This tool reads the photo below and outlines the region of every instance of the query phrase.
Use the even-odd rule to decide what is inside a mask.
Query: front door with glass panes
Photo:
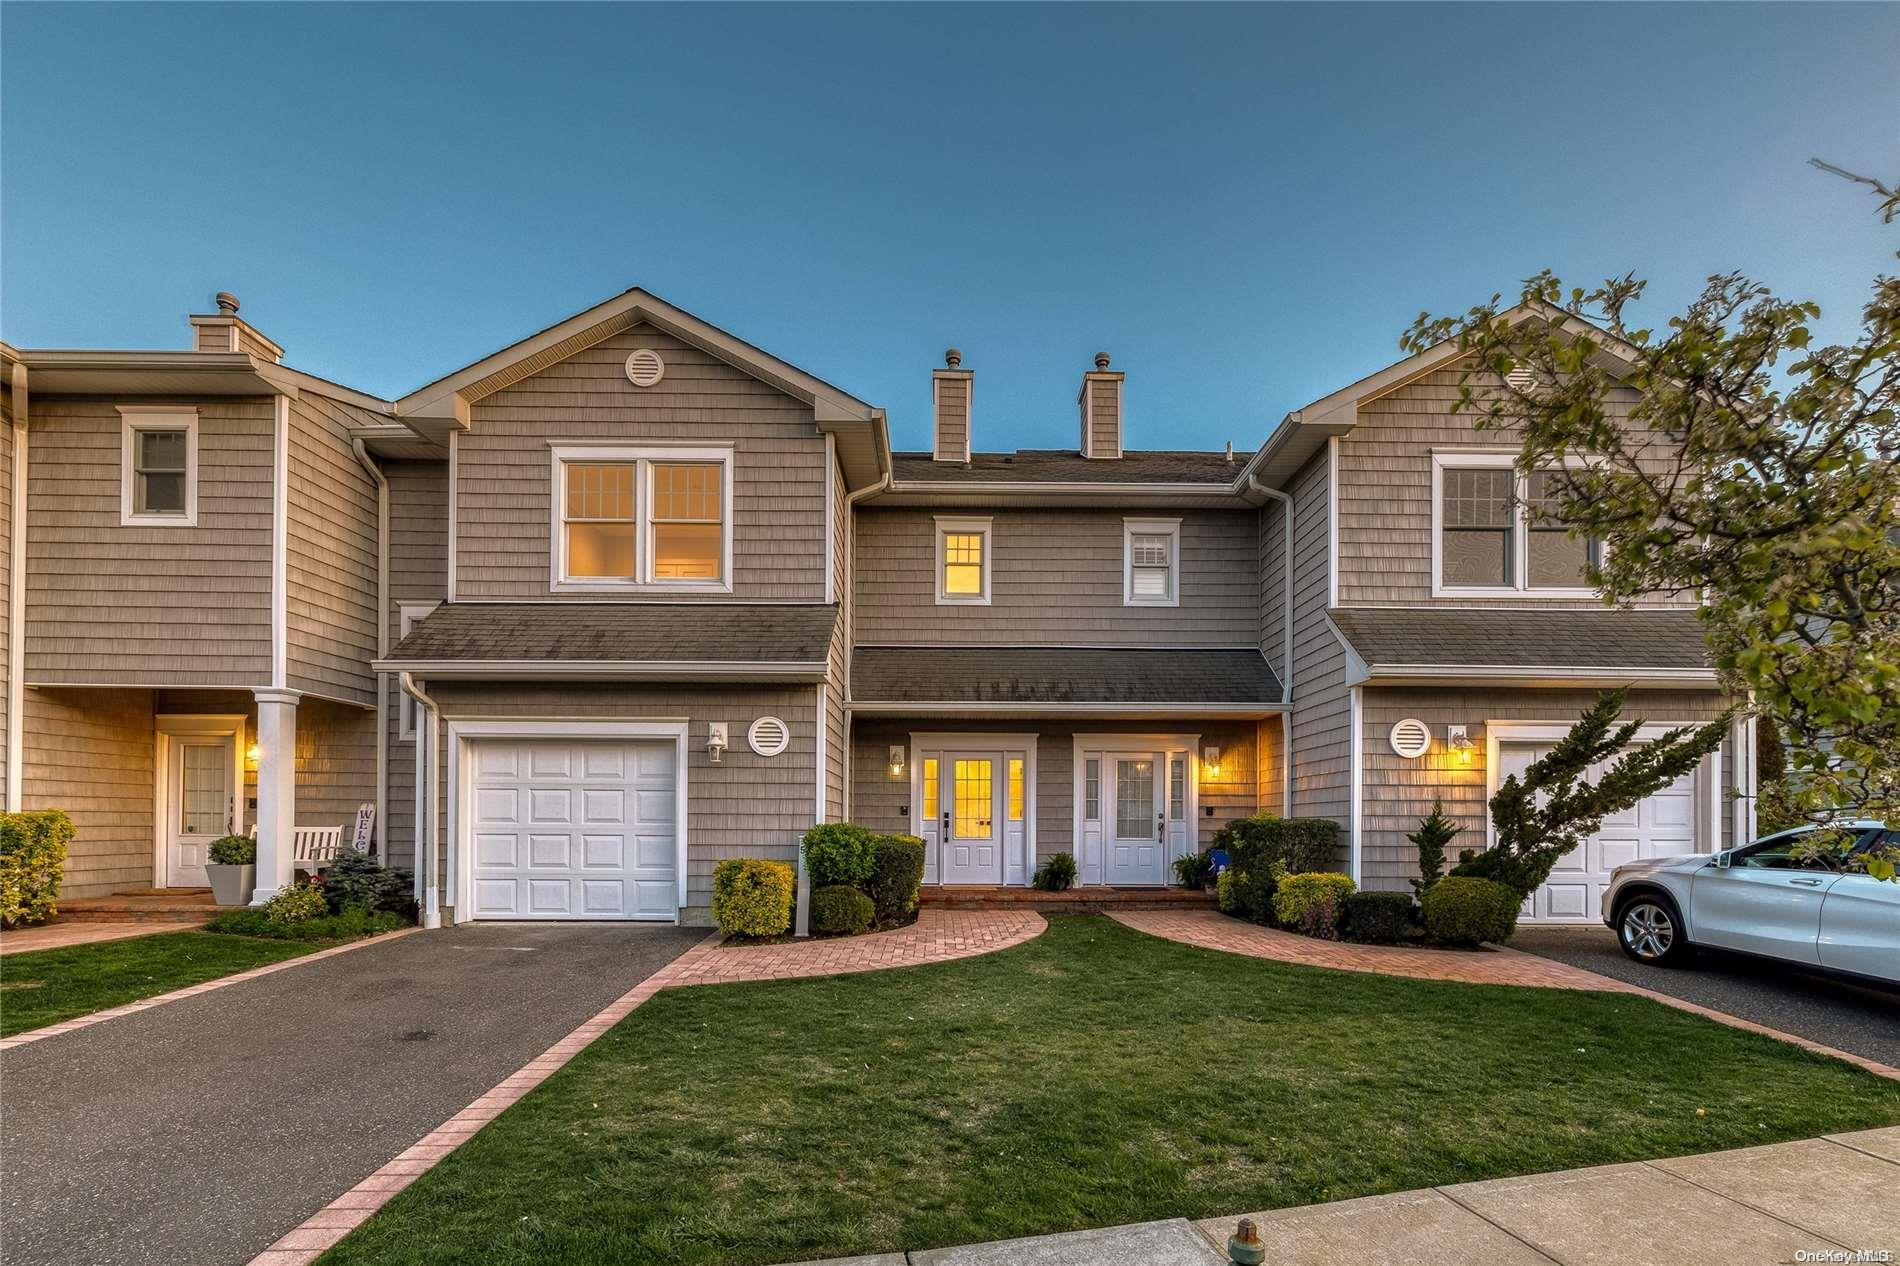
[[[234,737],[227,735],[173,735],[169,742],[167,816],[164,828],[165,885],[169,887],[202,887],[209,883],[206,868],[210,843],[231,832],[235,811]]]
[[[1079,859],[1082,883],[1117,886],[1156,886],[1170,883],[1173,862],[1190,851],[1193,826],[1191,741],[1162,741],[1152,748],[1135,746],[1127,744],[1084,748],[1078,768],[1077,802],[1080,816],[1077,837],[1083,851]]]
[[[915,828],[926,844],[925,883],[955,885],[1026,884],[1030,873],[1026,750],[971,751],[932,747],[921,750],[916,756],[920,799]]]

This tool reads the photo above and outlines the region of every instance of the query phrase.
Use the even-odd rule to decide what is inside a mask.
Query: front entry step
[[[1055,892],[1015,886],[925,885],[920,890],[921,905],[952,910],[993,909],[1028,910],[1044,913],[1103,913],[1114,910],[1161,909],[1210,909],[1217,905],[1214,896],[1197,889],[1147,887],[1129,888],[1086,886]]]
[[[58,902],[58,921],[171,924],[195,924],[203,922],[219,912],[209,889],[181,889],[136,890],[102,897],[77,898]]]

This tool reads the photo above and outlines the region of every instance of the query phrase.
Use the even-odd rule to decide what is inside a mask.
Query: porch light
[[[1221,748],[1216,745],[1210,745],[1203,748],[1202,758],[1204,771],[1209,778],[1219,778],[1221,770]]]
[[[1465,725],[1452,725],[1447,727],[1447,746],[1459,764],[1468,765],[1472,762],[1473,745]]]
[[[897,779],[903,775],[905,764],[905,748],[901,745],[892,744],[888,749],[888,760],[890,776]]]
[[[252,744],[247,747],[245,754],[245,758],[248,764],[255,767],[260,760],[261,750],[258,744]]]
[[[728,732],[726,722],[710,722],[709,726],[707,744],[706,748],[710,764],[717,765],[722,763],[724,753],[728,746]]]

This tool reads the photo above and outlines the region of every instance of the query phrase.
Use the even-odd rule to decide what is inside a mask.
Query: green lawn
[[[11,1035],[322,949],[320,944],[183,930],[111,941],[0,956],[0,1037]]]
[[[1099,917],[1056,917],[1038,940],[999,954],[930,967],[824,979],[669,990],[660,994],[324,1255],[323,1264],[476,1261],[495,1263],[767,1262],[910,1249],[1167,1217],[1226,1214],[1475,1179],[1724,1148],[1900,1122],[1900,1087],[1835,1061],[1630,996],[1432,983],[1304,968],[1204,951],[1147,937]]]

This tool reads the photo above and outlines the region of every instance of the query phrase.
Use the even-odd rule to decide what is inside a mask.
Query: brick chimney
[[[933,461],[969,464],[971,448],[971,412],[973,388],[973,372],[961,368],[961,353],[954,347],[945,352],[945,368],[933,371]]]
[[[219,311],[215,314],[193,314],[188,318],[193,328],[194,350],[204,352],[243,352],[263,360],[280,363],[285,350],[238,316],[239,302],[235,294],[220,291],[214,298]]]
[[[1110,358],[1107,352],[1098,352],[1094,359],[1095,371],[1085,373],[1078,397],[1081,456],[1092,459],[1119,459],[1123,452],[1123,373],[1109,371]]]

